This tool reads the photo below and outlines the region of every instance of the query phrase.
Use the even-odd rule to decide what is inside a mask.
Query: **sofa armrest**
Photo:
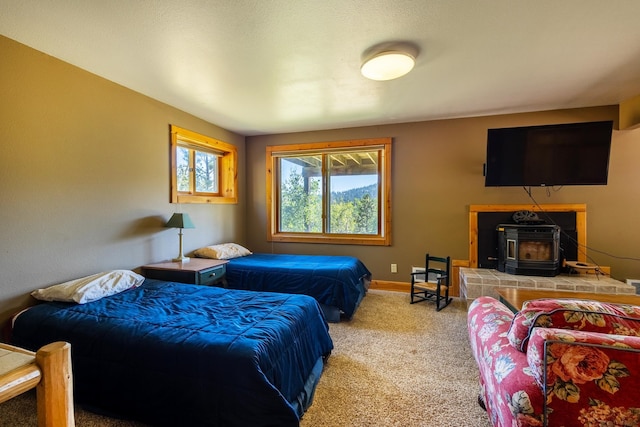
[[[479,369],[480,393],[486,407],[489,419],[494,426],[509,426],[520,427],[541,425],[544,400],[541,388],[534,379],[527,363],[526,354],[518,350],[508,342],[507,335],[514,313],[493,297],[483,296],[474,300],[468,310],[468,329],[471,348]]]
[[[545,425],[640,425],[640,336],[627,336],[551,328],[534,328],[527,349],[527,360],[537,382],[541,386],[546,397],[544,413],[546,417]]]

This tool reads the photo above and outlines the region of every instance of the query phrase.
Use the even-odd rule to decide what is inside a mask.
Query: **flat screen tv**
[[[613,121],[578,123],[508,128],[488,129],[487,150],[485,169],[485,187],[506,186],[554,186],[577,185],[607,185],[608,171]]]

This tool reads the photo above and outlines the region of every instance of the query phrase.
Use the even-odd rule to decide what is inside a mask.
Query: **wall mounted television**
[[[608,171],[613,121],[591,122],[493,129],[488,129],[487,144],[487,154],[484,174],[486,187],[507,186],[525,186],[607,185]]]

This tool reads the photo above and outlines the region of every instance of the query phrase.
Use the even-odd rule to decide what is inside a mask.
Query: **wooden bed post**
[[[36,388],[37,394],[38,427],[75,427],[73,399],[73,384],[71,362],[71,345],[66,342],[55,342],[44,346],[36,352],[36,363],[42,372],[42,377]]]

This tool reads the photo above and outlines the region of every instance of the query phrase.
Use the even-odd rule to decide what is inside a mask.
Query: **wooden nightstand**
[[[189,262],[165,262],[146,265],[141,267],[142,275],[148,278],[176,282],[209,286],[214,285],[220,282],[224,283],[224,278],[226,271],[226,266],[227,260],[218,260],[198,258],[191,258]]]

